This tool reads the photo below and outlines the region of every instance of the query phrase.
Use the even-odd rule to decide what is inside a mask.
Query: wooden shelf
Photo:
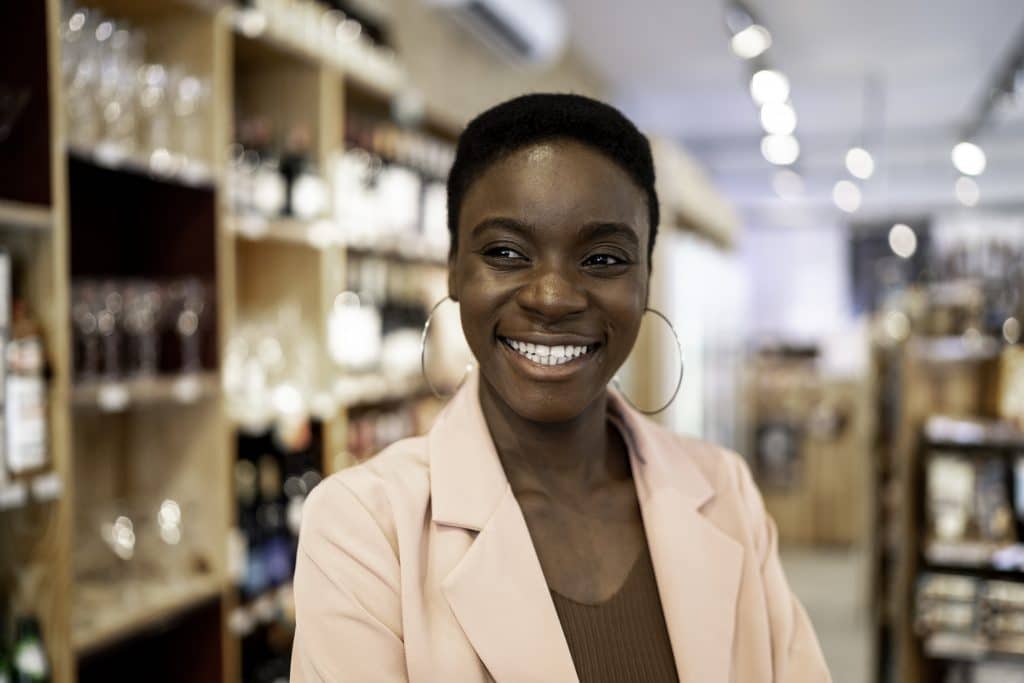
[[[430,391],[419,376],[403,378],[392,378],[375,374],[360,376],[348,376],[340,378],[334,385],[334,393],[341,406],[346,408],[363,407],[376,404],[390,403],[423,395]]]
[[[274,24],[258,9],[243,10],[236,8],[230,13],[230,21],[236,33],[272,53],[282,54],[318,65],[338,70],[364,87],[384,97],[392,97],[401,90],[406,80],[405,71],[389,50],[370,47],[358,42],[352,44],[342,52],[329,52],[321,50],[316,42],[304,43],[277,29]]]
[[[0,486],[0,511],[21,508],[31,503],[45,503],[59,499],[63,491],[63,484],[58,474],[52,471],[44,471],[25,478],[15,479]]]
[[[958,363],[984,361],[997,357],[1002,349],[1003,345],[997,338],[982,335],[972,336],[962,335],[960,336],[924,337],[913,340],[911,347],[912,353],[924,361],[934,363]]]
[[[0,200],[0,227],[4,226],[34,230],[51,230],[53,219],[52,211],[49,207],[6,200]]]
[[[1017,448],[1024,447],[1024,432],[1008,423],[994,420],[970,419],[940,416],[932,416],[925,423],[924,434],[928,446],[935,447],[998,449]]]
[[[134,634],[201,603],[219,597],[226,588],[226,580],[214,575],[203,575],[189,578],[173,583],[158,580],[108,583],[79,583],[74,592],[72,646],[75,655],[79,657]],[[134,598],[130,605],[124,603],[126,593]]]
[[[446,256],[423,249],[416,240],[404,240],[389,244],[359,244],[346,241],[343,229],[328,218],[311,221],[289,218],[266,219],[256,216],[233,216],[228,219],[231,230],[240,238],[253,241],[266,240],[308,246],[315,249],[342,248],[356,255],[388,259],[426,265],[447,266]]]
[[[68,153],[79,160],[106,169],[148,177],[156,181],[192,188],[213,190],[216,183],[216,175],[205,163],[193,161],[182,164],[173,160],[155,161],[136,156],[125,155],[111,149],[102,147],[88,148],[69,146]]]
[[[175,404],[191,404],[203,399],[220,394],[220,374],[213,372],[204,372],[191,375],[149,377],[119,381],[97,381],[74,385],[72,392],[72,403],[77,409],[89,408],[107,412],[120,412],[141,406]]]
[[[258,216],[243,216],[233,215],[228,218],[228,224],[232,232],[240,238],[255,241],[262,240],[277,241],[319,248],[340,244],[334,237],[334,225],[327,220],[311,221],[289,218],[266,219]]]

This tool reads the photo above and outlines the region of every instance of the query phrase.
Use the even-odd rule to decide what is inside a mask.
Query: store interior
[[[291,584],[303,501],[323,478],[371,458],[391,442],[426,432],[471,363],[455,305],[445,302],[448,247],[445,183],[461,128],[481,110],[524,92],[578,92],[619,106],[651,139],[662,211],[650,301],[672,324],[647,316],[619,384],[641,408],[664,405],[685,367],[679,396],[654,418],[672,429],[721,444],[746,458],[776,525],[789,582],[811,616],[836,683],[971,683],[1024,680],[1024,9],[1019,0],[863,3],[778,0],[518,0],[30,0],[0,7],[0,681],[138,680],[265,683],[287,682],[295,615]]]

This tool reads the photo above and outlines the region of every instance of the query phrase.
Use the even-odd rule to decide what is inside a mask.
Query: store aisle
[[[815,626],[835,683],[868,683],[870,664],[868,611],[866,603],[866,576],[863,551],[855,550],[828,550],[805,548],[782,548],[782,560],[792,588],[806,608]]]

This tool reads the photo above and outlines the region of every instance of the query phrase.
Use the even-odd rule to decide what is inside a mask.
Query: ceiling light
[[[869,178],[873,175],[875,168],[875,163],[871,154],[866,150],[860,147],[853,147],[847,153],[845,159],[846,168],[854,177],[864,180]]]
[[[792,170],[788,169],[780,169],[774,174],[772,182],[773,188],[777,195],[781,198],[788,201],[796,199],[803,193],[805,188],[803,179],[799,174]]]
[[[843,180],[836,183],[833,190],[833,199],[837,207],[843,211],[849,213],[854,213],[860,208],[862,201],[862,195],[859,187],[853,182],[847,180]]]
[[[788,165],[793,163],[798,159],[800,152],[799,143],[792,135],[767,135],[762,139],[761,146],[761,152],[766,160],[775,165]]]
[[[797,117],[795,111],[791,105],[787,103],[770,103],[764,105],[761,109],[760,116],[762,125],[766,132],[776,135],[791,135],[795,130],[797,123]]]
[[[895,254],[900,257],[906,259],[910,258],[917,251],[917,238],[915,233],[912,228],[905,224],[895,224],[890,230],[888,239],[890,247]]]
[[[987,163],[986,155],[982,149],[976,144],[969,142],[961,142],[952,149],[952,160],[955,167],[962,173],[969,176],[976,176],[982,174],[985,170]]]
[[[753,98],[758,105],[764,105],[770,103],[784,103],[789,99],[790,87],[788,79],[785,75],[777,71],[764,69],[755,73],[752,77],[750,85],[750,91]]]
[[[977,205],[980,199],[980,189],[977,182],[972,178],[966,176],[962,176],[955,182],[955,195],[958,201],[965,206],[969,207],[973,207]]]
[[[731,48],[736,55],[744,59],[751,59],[760,55],[768,49],[772,43],[771,35],[765,27],[753,24],[733,35],[731,42]]]

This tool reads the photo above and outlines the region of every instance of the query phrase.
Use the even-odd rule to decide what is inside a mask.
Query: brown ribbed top
[[[678,677],[649,551],[646,543],[623,586],[607,601],[594,605],[577,602],[551,590],[552,597],[581,683],[626,682],[659,683],[678,683]]]

